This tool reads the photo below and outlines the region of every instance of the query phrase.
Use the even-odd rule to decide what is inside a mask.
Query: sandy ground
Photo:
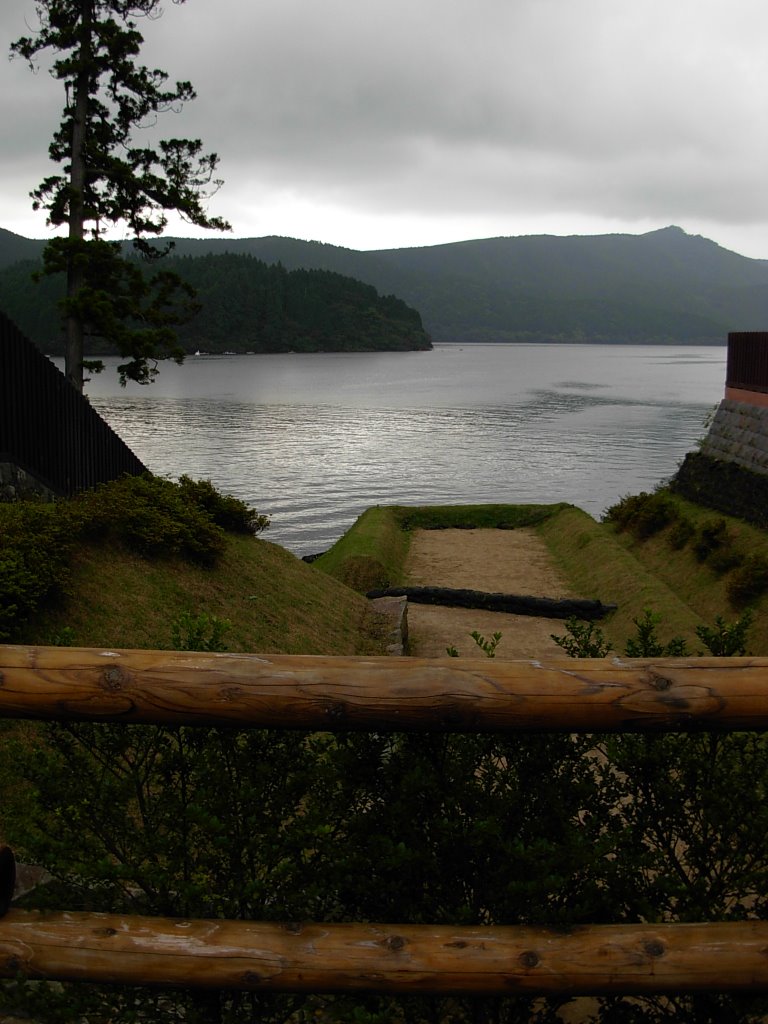
[[[576,595],[570,590],[553,562],[545,546],[534,530],[522,528],[514,530],[481,529],[473,530],[418,530],[413,533],[407,566],[407,584],[415,586],[440,586],[558,598]],[[464,657],[483,656],[469,635],[475,630],[487,637],[498,631],[503,635],[496,653],[497,659],[539,658],[563,653],[550,637],[550,633],[564,633],[564,621],[475,610],[421,605],[409,601],[408,614],[411,656],[444,657],[448,646],[455,646]]]
[[[559,598],[577,596],[566,584],[545,546],[533,529],[522,528],[510,531],[492,529],[415,531],[412,537],[407,565],[408,583],[415,586],[441,586]],[[469,634],[476,630],[486,637],[498,630],[503,635],[495,656],[500,661],[565,655],[549,636],[565,632],[563,620],[408,603],[408,614],[411,656],[444,657],[448,646],[454,645],[463,656],[483,656]],[[562,1021],[580,1024],[595,1011],[595,1001],[579,997],[561,1011]]]

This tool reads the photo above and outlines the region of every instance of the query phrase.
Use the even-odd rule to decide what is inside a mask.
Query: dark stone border
[[[366,596],[370,599],[384,597],[405,597],[414,603],[438,605],[449,607],[466,607],[515,614],[560,619],[574,617],[587,620],[599,619],[616,609],[616,605],[604,605],[601,601],[578,599],[561,599],[485,592],[472,590],[435,587],[399,587],[369,591]]]

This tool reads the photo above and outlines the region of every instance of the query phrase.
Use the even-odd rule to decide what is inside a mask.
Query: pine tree
[[[47,210],[49,225],[67,228],[67,235],[50,240],[44,255],[44,272],[66,274],[66,296],[62,303],[66,336],[65,375],[82,392],[84,368],[101,369],[99,364],[83,362],[85,335],[104,337],[128,360],[117,368],[123,384],[129,379],[148,384],[157,372],[156,360],[164,358],[184,359],[172,327],[194,312],[193,292],[177,275],[153,269],[152,264],[169,250],[151,243],[167,226],[167,211],[176,211],[198,227],[228,230],[228,223],[205,212],[205,201],[222,183],[215,177],[218,155],[204,153],[201,140],[168,139],[151,148],[133,144],[134,132],[164,111],[177,110],[196,95],[191,83],[183,81],[170,88],[167,73],[136,63],[143,40],[135,18],[160,16],[160,0],[37,0],[38,32],[13,42],[10,53],[25,58],[32,68],[43,50],[55,51],[51,74],[65,85],[65,102],[62,119],[48,150],[52,161],[65,165],[60,173],[48,177],[31,193],[34,208]],[[122,222],[133,236],[133,253],[102,237],[105,230]]]

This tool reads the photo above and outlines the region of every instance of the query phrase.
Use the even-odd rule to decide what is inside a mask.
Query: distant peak
[[[646,234],[659,236],[660,235],[669,235],[684,236],[688,237],[688,233],[682,228],[676,225],[670,225],[663,228],[654,230]]]

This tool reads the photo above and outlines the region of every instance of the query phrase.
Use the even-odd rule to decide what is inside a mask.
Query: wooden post
[[[14,855],[10,847],[0,844],[0,917],[4,916],[9,910],[14,893],[16,880],[16,864]]]
[[[0,976],[113,983],[302,992],[365,991],[405,994],[448,993],[493,995],[570,994],[576,995],[673,993],[768,990],[768,921],[698,924],[581,926],[566,932],[533,927],[460,927],[424,925],[318,924],[291,925],[215,920],[190,920],[80,913],[42,914],[12,910],[0,923]]]
[[[0,646],[0,717],[333,730],[403,730],[470,731],[514,730],[561,731],[723,730],[768,728],[768,658],[602,659],[503,662],[494,660],[367,658],[113,650]]]

